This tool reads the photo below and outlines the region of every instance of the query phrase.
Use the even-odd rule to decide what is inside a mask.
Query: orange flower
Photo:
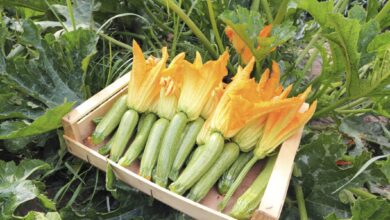
[[[159,98],[157,102],[157,114],[161,117],[167,118],[168,119],[172,119],[176,112],[177,108],[178,101],[180,93],[180,88],[182,83],[183,77],[182,72],[183,74],[183,65],[185,54],[181,53],[175,57],[170,64],[167,69],[162,71],[162,76],[160,80],[160,84],[161,88]]]
[[[231,27],[227,26],[225,29],[225,33],[227,36],[229,40],[233,45],[233,46],[239,55],[240,54],[242,60],[244,64],[247,64],[253,56],[251,49],[246,44],[240,37]],[[259,36],[259,44],[261,40],[270,36],[272,28],[272,24],[266,26],[260,31]],[[259,46],[256,48],[258,49],[261,47]]]
[[[314,101],[307,111],[303,112],[300,111],[305,100],[311,89],[309,87],[306,91],[298,96],[298,100],[295,104],[271,113],[268,116],[264,130],[263,136],[258,143],[255,150],[255,154],[258,159],[262,159],[270,153],[283,142],[296,132],[300,128],[307,123],[314,113],[317,105],[317,101]]]
[[[250,60],[253,55],[252,55],[251,51],[247,46],[243,40],[237,35],[231,27],[227,26],[225,30],[225,34],[226,34],[229,40],[233,45],[233,46],[236,50],[238,54],[240,54],[242,60],[244,64],[247,64]]]
[[[283,87],[279,84],[280,72],[279,68],[277,63],[273,61],[272,66],[273,74],[269,77],[270,73],[269,68],[264,72],[258,84],[257,88],[261,97],[263,101],[268,101],[278,96],[283,96],[279,99],[285,99],[291,90],[292,86],[287,87],[283,92]],[[233,141],[237,143],[242,151],[247,152],[253,149],[258,141],[262,136],[266,121],[267,115],[263,115],[248,123],[233,137]]]
[[[280,99],[264,100],[259,89],[254,79],[250,79],[250,74],[253,68],[254,62],[253,58],[243,70],[240,66],[238,72],[231,83],[227,86],[226,90],[217,106],[215,111],[208,120],[211,120],[210,125],[211,130],[219,132],[226,138],[232,137],[249,122],[272,111],[294,104],[297,101],[296,98],[286,99]]]
[[[165,68],[166,62],[168,58],[167,47],[162,48],[162,58],[157,61],[157,59],[153,57],[149,57],[146,61],[141,49],[135,40],[133,42],[133,65],[130,77],[128,89],[128,107],[133,109],[139,112],[144,112],[150,109],[158,96],[160,92],[160,87],[159,85],[161,76]]]
[[[225,84],[221,82],[211,93],[211,94],[207,102],[202,110],[201,115],[204,119],[206,119],[210,117],[210,116],[214,111],[224,92],[224,90],[226,86]]]
[[[214,88],[221,82],[223,77],[227,74],[226,66],[228,61],[229,55],[226,50],[217,60],[209,61],[203,64],[202,59],[199,53],[197,51],[195,60],[192,64],[188,62],[184,61],[183,65],[183,84],[180,96],[178,103],[178,110],[184,112],[188,116],[189,120],[193,120],[197,119],[200,115],[210,96]]]

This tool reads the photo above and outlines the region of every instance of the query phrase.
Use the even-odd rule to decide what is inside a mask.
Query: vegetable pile
[[[227,73],[228,52],[226,51],[216,60],[211,60],[204,63],[199,52],[192,63],[186,60],[184,53],[179,54],[167,65],[168,56],[166,47],[162,48],[162,58],[150,56],[146,60],[138,43],[133,41],[134,54],[127,95],[120,97],[99,123],[92,135],[93,144],[101,144],[110,134],[112,137],[100,152],[105,154],[109,154],[109,158],[123,166],[129,166],[140,157],[140,165],[139,175],[180,195],[186,195],[190,199],[198,202],[204,198],[212,187],[220,180],[221,190],[225,197],[219,207],[222,211],[232,195],[255,163],[273,154],[279,145],[294,134],[307,123],[314,113],[317,103],[313,102],[308,109],[302,109],[311,88],[296,96],[289,97],[292,85],[283,88],[279,81],[280,69],[276,62],[272,62],[272,71],[266,69],[258,83],[251,76],[255,62],[254,56],[249,60],[244,68],[239,66],[232,82],[226,85],[221,81]],[[248,217],[260,202],[275,161],[275,155],[267,163],[266,168],[233,208],[232,215],[241,218]],[[109,164],[107,170],[107,188],[112,191],[113,174]],[[135,140],[130,141],[133,135]]]

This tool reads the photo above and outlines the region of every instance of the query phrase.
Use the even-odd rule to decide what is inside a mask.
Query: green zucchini
[[[135,138],[131,144],[130,145],[123,157],[120,159],[118,163],[122,166],[130,166],[133,161],[135,161],[144,148],[149,135],[149,133],[154,123],[157,119],[157,116],[153,113],[148,113],[141,119],[142,123],[140,122],[138,127],[138,131]]]
[[[218,191],[221,195],[225,195],[228,190],[243,168],[247,163],[253,156],[253,152],[248,152],[246,153],[241,153],[237,159],[229,169],[222,176],[219,180],[218,183]]]
[[[134,110],[131,109],[126,111],[123,115],[115,136],[113,141],[110,155],[110,159],[116,162],[119,160],[123,153],[132,135],[137,123],[139,118],[138,113]]]
[[[186,160],[188,156],[191,152],[195,144],[197,135],[202,127],[205,119],[199,118],[187,125],[188,129],[185,130],[184,135],[179,145],[179,149],[173,164],[172,167],[169,177],[172,181],[176,180],[182,167]]]
[[[98,149],[99,154],[104,155],[108,155],[110,152],[112,145],[115,135],[114,133],[114,136],[103,146]]]
[[[181,174],[178,179],[169,186],[170,190],[180,195],[184,194],[187,190],[195,184],[207,171],[215,162],[218,158],[222,151],[224,146],[224,138],[221,134],[216,132],[212,134],[202,149],[200,154],[193,163],[190,163],[184,170]]]
[[[229,143],[224,146],[223,151],[215,163],[201,178],[192,188],[188,196],[187,197],[192,200],[198,202],[204,198],[213,186],[223,174],[233,163],[239,155],[239,148],[237,144],[233,143]]]
[[[187,118],[186,114],[182,112],[178,112],[172,119],[168,127],[161,144],[161,149],[158,157],[156,169],[156,177],[154,180],[154,182],[163,187],[166,187],[168,180],[168,176],[170,172],[175,158],[177,154],[180,138],[187,123],[188,118]]]
[[[240,196],[235,204],[231,210],[229,214],[234,217],[238,219],[249,219],[255,209],[257,209],[260,203],[266,188],[274,166],[276,161],[277,155],[268,158],[266,165],[259,175],[248,189]]]
[[[141,161],[140,169],[139,174],[145,178],[150,180],[152,175],[153,170],[160,150],[161,145],[161,141],[164,135],[169,124],[168,120],[164,118],[160,118],[160,119],[156,121],[151,129],[143,154]]]
[[[125,113],[128,108],[127,105],[127,95],[124,95],[117,100],[111,108],[104,116],[98,124],[95,129],[95,130],[92,135],[92,141],[94,144],[98,144],[102,142],[107,136],[111,134],[118,125],[120,123],[122,115]]]
[[[202,149],[204,149],[204,145],[201,145],[197,147],[190,156],[187,160],[186,166],[191,166],[191,164],[195,162],[201,153]]]

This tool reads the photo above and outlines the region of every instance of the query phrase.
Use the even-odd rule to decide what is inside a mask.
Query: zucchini
[[[98,124],[95,129],[95,130],[92,135],[92,141],[94,144],[98,144],[105,140],[107,136],[111,134],[118,125],[120,123],[122,115],[125,113],[128,108],[127,105],[127,95],[124,95],[117,100],[111,108],[104,116]]]
[[[186,166],[191,166],[191,164],[195,162],[201,153],[201,152],[204,147],[204,145],[201,145],[197,147],[190,156],[187,160],[186,162]]]
[[[244,167],[233,183],[230,187],[225,196],[218,206],[219,211],[220,210],[223,210],[226,206],[231,197],[238,187],[240,185],[247,174],[253,166],[259,159],[254,155]]]
[[[173,181],[177,179],[179,172],[193,148],[195,144],[197,135],[202,127],[205,119],[199,118],[189,124],[186,128],[188,127],[183,134],[184,136],[181,140],[179,145],[179,149],[173,164],[172,167],[169,177]]]
[[[276,161],[277,155],[276,155],[269,158],[265,166],[262,170],[259,175],[247,190],[240,196],[235,204],[229,214],[235,218],[240,219],[249,219],[255,209],[257,209],[260,203],[266,188],[274,166]]]
[[[164,135],[169,124],[168,120],[164,118],[160,118],[160,119],[156,121],[151,129],[142,157],[140,166],[139,175],[140,175],[149,180],[150,180],[152,175],[153,169],[156,163],[157,158],[160,150],[161,145],[161,141]]]
[[[198,202],[204,198],[213,186],[223,174],[233,163],[239,155],[239,148],[237,144],[233,143],[229,143],[224,146],[223,151],[215,163],[201,178],[195,185],[191,190],[187,197],[193,201]]]
[[[184,170],[181,174],[178,179],[169,186],[170,190],[180,195],[184,194],[187,190],[195,184],[207,171],[215,162],[218,158],[222,151],[224,146],[224,140],[223,136],[219,133],[215,132],[210,137],[207,142],[204,146],[199,155],[194,162],[189,164]]]
[[[233,164],[228,170],[228,171],[224,173],[218,182],[218,191],[221,195],[225,195],[228,190],[241,171],[248,161],[252,158],[253,154],[252,152],[247,152],[249,153],[241,153],[237,159]]]
[[[154,182],[163,187],[166,187],[168,180],[168,176],[170,172],[175,158],[177,154],[180,138],[187,123],[188,118],[187,118],[186,114],[182,112],[178,112],[172,119],[168,127],[161,143],[161,149],[158,157],[156,169],[156,177],[154,180]]]
[[[157,119],[157,116],[153,113],[148,113],[142,118],[141,119],[138,127],[138,131],[135,138],[131,144],[130,145],[123,157],[120,159],[118,163],[122,166],[130,166],[133,161],[135,161],[142,151],[143,151],[144,147],[149,135],[149,133],[154,123]]]
[[[110,152],[112,145],[115,135],[114,133],[114,136],[104,145],[98,149],[98,153],[102,155],[108,155]]]
[[[110,159],[116,162],[119,160],[123,153],[132,135],[137,123],[139,118],[138,113],[134,110],[131,109],[126,111],[122,117],[122,118],[113,141],[110,155]]]

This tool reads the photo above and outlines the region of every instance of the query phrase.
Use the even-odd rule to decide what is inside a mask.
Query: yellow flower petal
[[[313,115],[315,111],[317,105],[317,101],[314,101],[308,110],[302,113],[297,111],[294,116],[289,121],[277,134],[270,138],[269,136],[273,131],[270,132],[264,131],[264,135],[258,143],[254,152],[256,156],[260,159],[266,156],[270,153],[282,143],[294,134],[303,126],[308,122]],[[278,123],[278,120],[270,122],[273,123]],[[267,125],[269,122],[267,119]]]
[[[201,112],[208,100],[210,96],[213,89],[221,82],[223,77],[228,73],[226,67],[228,60],[229,56],[226,50],[218,59],[219,60],[209,61],[204,64],[203,65],[199,54],[198,52],[195,60],[193,64],[189,63],[185,61],[183,69],[183,84],[178,104],[178,110],[183,112],[187,114],[189,120],[194,120],[200,116]]]
[[[133,64],[132,71],[130,75],[129,85],[128,90],[128,106],[133,109],[139,112],[144,112],[150,109],[158,96],[160,91],[160,85],[159,87],[160,78],[162,73],[165,68],[166,62],[168,58],[167,47],[162,48],[162,58],[157,62],[152,58],[145,60],[141,49],[137,43],[133,40]]]
[[[224,83],[221,82],[211,93],[211,95],[201,112],[201,117],[205,119],[209,118],[211,114],[215,111],[215,109],[219,102],[224,92]]]
[[[231,83],[227,87],[225,92],[217,106],[215,111],[211,118],[210,126],[213,131],[217,131],[224,135],[225,138],[229,138],[233,136],[249,122],[254,119],[281,108],[294,104],[297,98],[287,99],[283,99],[264,100],[261,94],[262,91],[258,91],[258,86],[254,80],[249,78],[251,72],[253,68],[254,61],[253,58],[244,69],[240,68],[239,67],[238,72]]]

